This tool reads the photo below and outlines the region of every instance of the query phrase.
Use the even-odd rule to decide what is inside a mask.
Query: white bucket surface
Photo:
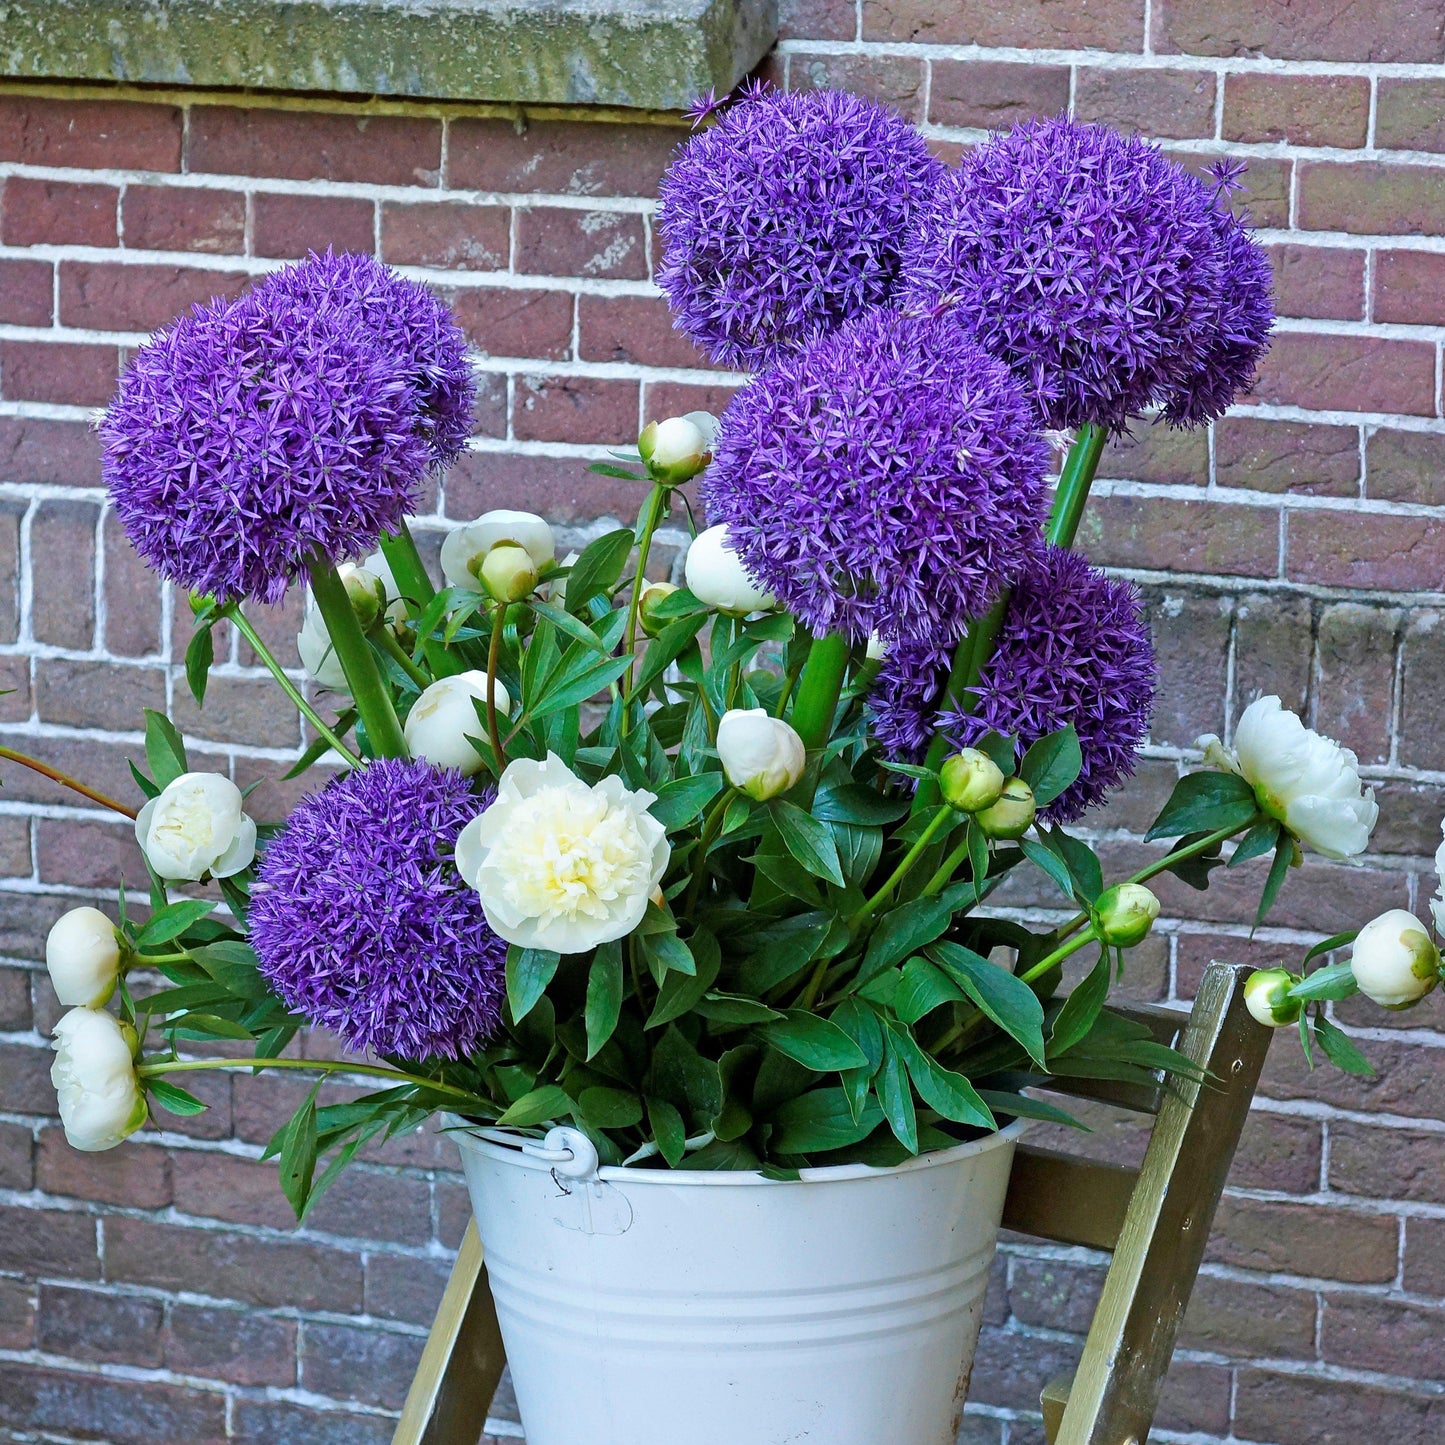
[[[456,1132],[528,1445],[953,1445],[966,1391],[1014,1148],[1022,1122],[1000,1133],[885,1170],[852,1165],[806,1170],[799,1182],[776,1182],[754,1173],[601,1168],[586,1137],[570,1128],[549,1133],[550,1156],[533,1141]]]

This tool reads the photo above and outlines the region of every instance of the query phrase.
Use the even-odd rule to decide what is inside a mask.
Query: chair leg
[[[393,1438],[392,1445],[476,1445],[506,1361],[474,1219],[469,1223]]]

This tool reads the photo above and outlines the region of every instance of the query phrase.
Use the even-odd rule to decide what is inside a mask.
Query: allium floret
[[[1136,754],[1147,734],[1158,677],[1152,641],[1136,587],[1125,581],[1112,579],[1072,552],[1051,546],[1029,566],[1014,587],[991,657],[980,675],[976,705],[970,715],[945,714],[939,722],[948,737],[960,746],[972,745],[989,731],[1016,738],[1020,756],[1036,740],[1071,723],[1078,735],[1083,763],[1077,780],[1039,815],[1054,823],[1071,822],[1133,773]]]
[[[1216,407],[1242,368],[1232,350],[1227,361],[1210,360],[1237,333],[1255,336],[1258,316],[1221,318],[1228,287],[1256,278],[1236,250],[1255,245],[1241,229],[1229,230],[1219,195],[1233,176],[1208,184],[1188,174],[1141,138],[1062,118],[1024,123],[978,147],[942,182],[905,252],[901,304],[924,312],[943,304],[1025,382],[1051,429],[1094,423],[1120,433],[1131,419],[1212,365],[1211,378],[1195,386],[1208,400],[1182,408],[1190,413]]]
[[[416,760],[376,760],[303,799],[263,856],[248,922],[263,976],[291,1009],[340,1035],[351,1049],[415,1060],[464,1057],[497,1030],[504,996],[506,946],[487,925],[479,897],[458,875],[453,860],[457,835],[488,804],[493,790],[475,793],[460,774]]]
[[[757,87],[728,108],[712,126],[683,144],[660,187],[658,221],[665,245],[657,279],[674,312],[675,324],[719,364],[757,370],[780,353],[888,298],[895,284],[903,239],[944,170],[918,131],[897,113],[864,98],[836,91],[782,93]]]
[[[894,643],[882,660],[867,699],[869,730],[887,759],[900,762],[920,763],[937,731],[942,696],[950,672],[957,641],[924,640]]]
[[[326,255],[280,271],[237,300],[214,300],[164,329],[137,352],[101,425],[104,478],[132,545],[157,572],[182,587],[229,601],[246,597],[277,602],[314,552],[334,560],[364,554],[416,507],[427,470],[454,459],[469,431],[473,390],[460,331],[437,300],[368,258]]]
[[[917,319],[879,308],[854,319],[751,381],[728,404],[701,489],[711,523],[729,525],[728,538],[751,575],[816,634],[838,630],[860,643],[876,630],[885,643],[957,636],[965,619],[983,612],[1039,545],[1048,454],[1027,399],[1004,366],[984,353],[947,319]]]

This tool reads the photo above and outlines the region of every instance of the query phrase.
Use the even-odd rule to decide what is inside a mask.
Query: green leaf
[[[759,1027],[757,1033],[770,1047],[814,1072],[824,1072],[862,1067],[868,1062],[865,1053],[844,1030],[834,1023],[802,1010],[786,1010],[783,1019]]]
[[[655,1047],[646,1092],[658,1095],[678,1108],[685,1120],[690,1116],[700,1123],[710,1123],[722,1106],[724,1092],[718,1063],[703,1057],[674,1024],[669,1024]]]
[[[590,962],[585,1007],[585,1023],[587,1039],[587,1059],[592,1059],[613,1035],[620,1017],[624,988],[622,945],[619,939],[598,946]]]
[[[1064,1110],[1046,1102],[1020,1093],[979,1088],[978,1093],[980,1098],[996,1116],[1002,1114],[1060,1124],[1082,1129],[1088,1128]]]
[[[874,826],[896,821],[909,812],[908,800],[900,795],[886,795],[862,784],[850,783],[837,786],[820,786],[813,807],[813,815],[821,821]]]
[[[636,1094],[624,1090],[601,1086],[595,1086],[581,1090],[577,1100],[578,1113],[590,1124],[600,1129],[627,1129],[641,1122],[643,1115],[643,1104]]]
[[[1179,780],[1165,805],[1146,835],[1146,841],[1177,837],[1193,832],[1210,832],[1226,827],[1243,828],[1254,819],[1259,810],[1253,790],[1244,779],[1230,772],[1206,770],[1189,774]]]
[[[279,1173],[281,1186],[298,1219],[304,1210],[317,1160],[316,1097],[319,1080],[303,1104],[284,1128],[279,1149]]]
[[[1042,807],[1054,801],[1077,779],[1082,766],[1082,755],[1078,738],[1073,725],[1068,725],[1039,739],[1028,748],[1018,768],[1019,775],[1032,789],[1037,805]]]
[[[217,904],[200,900],[187,899],[172,903],[154,913],[136,936],[136,946],[143,949],[177,938],[198,921],[214,911]]]
[[[670,1167],[677,1168],[685,1155],[686,1129],[681,1113],[671,1104],[664,1100],[648,1095],[646,1099],[646,1106],[650,1129],[662,1155]]]
[[[902,1054],[910,1077],[919,1095],[928,1105],[945,1118],[984,1129],[995,1129],[997,1125],[992,1113],[971,1084],[964,1076],[944,1067],[923,1051],[906,1029],[889,1028],[889,1040],[896,1045]]]
[[[1295,841],[1286,830],[1281,829],[1271,865],[1261,896],[1255,919],[1254,928],[1261,926],[1274,903],[1283,884],[1294,857]]]
[[[883,914],[871,936],[855,980],[860,986],[874,976],[904,959],[943,934],[951,922],[953,911],[949,904],[938,898],[920,898],[901,905]]]
[[[693,1006],[696,1013],[713,1023],[725,1026],[741,1026],[765,1022],[783,1017],[779,1011],[748,997],[740,995],[715,991],[707,994]]]
[[[562,955],[549,950],[521,948],[515,944],[508,947],[506,962],[506,977],[508,1004],[514,1022],[519,1022],[529,1014],[556,974]]]
[[[1073,899],[1074,895],[1073,882],[1068,869],[1062,860],[1051,850],[1040,843],[1028,838],[1021,838],[1018,843],[1026,856],[1050,877],[1066,898]]]
[[[708,619],[708,613],[697,613],[669,622],[647,646],[632,687],[632,695],[639,696],[687,649]]]
[[[1233,868],[1262,855],[1276,845],[1281,825],[1272,818],[1265,818],[1251,828],[1237,844],[1227,866]]]
[[[525,1094],[514,1102],[497,1120],[498,1126],[521,1128],[534,1127],[542,1123],[566,1117],[574,1111],[573,1102],[565,1090],[556,1085],[544,1085]]]
[[[1351,963],[1347,960],[1317,970],[1288,991],[1292,999],[1303,1001],[1328,1000],[1339,1001],[1354,995],[1359,990]]]
[[[866,1102],[858,1118],[854,1116],[845,1090],[836,1086],[812,1090],[783,1103],[773,1116],[774,1132],[770,1140],[770,1148],[778,1154],[807,1154],[844,1148],[865,1139],[883,1120],[882,1110],[872,1101]]]
[[[1100,958],[1092,970],[1070,993],[1055,1019],[1051,1030],[1048,1053],[1051,1067],[1056,1055],[1065,1053],[1086,1036],[1093,1027],[1103,1007],[1111,980],[1111,972],[1107,949],[1101,949]]]
[[[870,1076],[883,1061],[883,1029],[876,1012],[858,999],[850,997],[842,1000],[831,1015],[831,1021],[843,1030],[858,1046],[866,1058],[866,1068]]]
[[[1043,842],[1064,864],[1072,882],[1075,895],[1087,904],[1093,905],[1103,890],[1102,870],[1098,857],[1086,843],[1065,833],[1061,828],[1041,829],[1039,835]]]
[[[1000,769],[1006,778],[1015,774],[1017,770],[1018,760],[1016,741],[1012,736],[1004,736],[991,729],[972,745],[977,749],[985,753]]]
[[[894,995],[893,1006],[898,1016],[904,1023],[912,1025],[935,1009],[947,1003],[966,1001],[968,996],[941,968],[921,957],[915,957],[908,960],[903,969],[902,981]]]
[[[647,933],[640,931],[634,935],[635,942],[655,981],[661,986],[670,975],[675,974],[691,977],[696,973],[696,962],[689,947],[677,934],[675,922],[665,931]]]
[[[1344,1071],[1357,1076],[1374,1077],[1375,1071],[1368,1060],[1342,1031],[1321,1014],[1314,1019],[1315,1038],[1328,1059]]]
[[[582,703],[608,687],[625,673],[630,663],[630,657],[604,658],[579,669],[575,666],[565,669],[561,676],[554,681],[549,679],[548,684],[542,695],[529,709],[530,720],[536,721]]]
[[[768,811],[788,852],[810,873],[841,888],[845,883],[836,844],[828,827],[794,804],[781,799],[774,799],[768,806]]]
[[[1306,965],[1315,958],[1353,942],[1358,935],[1358,930],[1347,930],[1320,941],[1311,947],[1302,959],[1302,964]]]
[[[210,669],[214,660],[213,638],[210,625],[198,626],[187,647],[184,662],[187,681],[198,707],[203,705]]]
[[[883,846],[883,831],[881,827],[831,823],[827,824],[838,849],[840,863],[847,885],[862,890],[880,863]]]
[[[167,717],[151,709],[145,709],[145,748],[148,765],[155,782],[161,789],[189,770],[184,743],[178,731]]]
[[[899,1046],[896,1035],[892,1029],[885,1031],[883,1062],[875,1080],[875,1087],[882,1110],[895,1136],[910,1154],[916,1154],[918,1149],[918,1133],[915,1107],[905,1056]]]
[[[725,778],[721,772],[710,772],[695,776],[678,778],[658,789],[656,800],[647,810],[671,832],[693,821],[724,788]]]
[[[691,975],[680,971],[669,971],[660,986],[657,1001],[645,1024],[647,1028],[657,1027],[692,1011],[717,978],[721,965],[721,952],[715,937],[700,930],[692,937],[689,953],[696,967],[696,973]]]
[[[534,613],[550,622],[559,630],[591,649],[600,653],[604,651],[603,644],[590,627],[569,612],[541,599],[536,595],[527,600],[527,605]]]
[[[592,462],[586,469],[591,473],[638,482],[646,482],[647,478],[643,473],[601,462]]]
[[[252,1032],[240,1023],[214,1014],[201,1012],[187,1012],[168,1019],[165,1025],[167,1030],[198,1038],[225,1038],[249,1043],[253,1037]]]
[[[146,1079],[146,1087],[155,1103],[170,1113],[182,1116],[192,1116],[205,1112],[208,1106],[186,1090],[157,1077]]]
[[[984,1014],[1019,1044],[1036,1064],[1044,1068],[1045,1048],[1043,1034],[1044,1012],[1039,998],[1029,986],[1008,970],[959,945],[945,942],[933,945],[927,952],[962,988]]]
[[[594,597],[604,595],[610,599],[635,544],[634,532],[629,528],[604,534],[586,547],[572,567],[567,580],[565,599],[567,611],[579,614]]]
[[[304,773],[332,748],[330,742],[323,738],[317,738],[303,751],[295,764],[282,775],[282,781],[294,779]],[[354,709],[347,709],[340,714],[331,729],[336,736],[344,739],[346,732],[354,726],[358,715]]]

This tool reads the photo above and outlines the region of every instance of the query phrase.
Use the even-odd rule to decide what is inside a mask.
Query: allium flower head
[[[957,643],[957,639],[902,641],[889,647],[866,699],[870,731],[886,757],[897,762],[920,763],[938,728],[939,709]]]
[[[976,148],[938,187],[933,203],[911,237],[903,263],[903,304],[921,311],[951,301],[954,315],[1027,384],[1049,428],[1070,428],[1093,422],[1115,431],[1197,371],[1205,360],[1223,289],[1237,278],[1240,266],[1220,256],[1220,215],[1214,188],[1189,175],[1149,143],[1105,128],[1059,118],[1022,124]]]
[[[159,573],[180,586],[228,601],[248,596],[276,602],[315,551],[335,560],[368,552],[416,506],[425,472],[455,457],[467,434],[472,395],[461,333],[437,301],[368,258],[326,255],[286,268],[235,301],[215,301],[170,325],[138,351],[102,424],[103,474],[122,522],[137,552]]]
[[[1016,738],[1020,754],[1037,739],[1072,723],[1078,735],[1083,761],[1078,779],[1039,815],[1051,822],[1071,822],[1133,772],[1136,753],[1146,737],[1158,676],[1151,636],[1134,586],[1110,578],[1074,553],[1051,546],[1028,567],[1015,586],[991,658],[980,675],[976,706],[970,715],[947,714],[940,720],[947,735],[961,746],[972,745],[989,730]]]
[[[917,319],[879,308],[856,318],[755,378],[737,394],[726,410],[701,489],[711,523],[728,525],[728,539],[751,575],[814,632],[841,631],[860,642],[876,629],[884,642],[957,636],[965,618],[982,613],[1037,547],[1044,506],[1043,478],[1048,456],[1026,398],[1005,367],[978,348],[949,319]]]
[[[375,760],[304,799],[264,854],[250,912],[251,937],[264,976],[290,1008],[341,1035],[351,1049],[412,1059],[464,1057],[496,1030],[500,1020],[505,987],[505,945],[487,925],[479,899],[457,873],[452,860],[458,834],[490,802],[490,794],[476,794],[459,774],[413,760]]]
[[[674,312],[675,324],[720,364],[754,370],[814,334],[887,299],[895,282],[903,238],[945,168],[930,155],[922,135],[898,114],[866,99],[835,91],[784,93],[755,88],[682,146],[662,182],[658,218],[665,245],[658,281]]]

